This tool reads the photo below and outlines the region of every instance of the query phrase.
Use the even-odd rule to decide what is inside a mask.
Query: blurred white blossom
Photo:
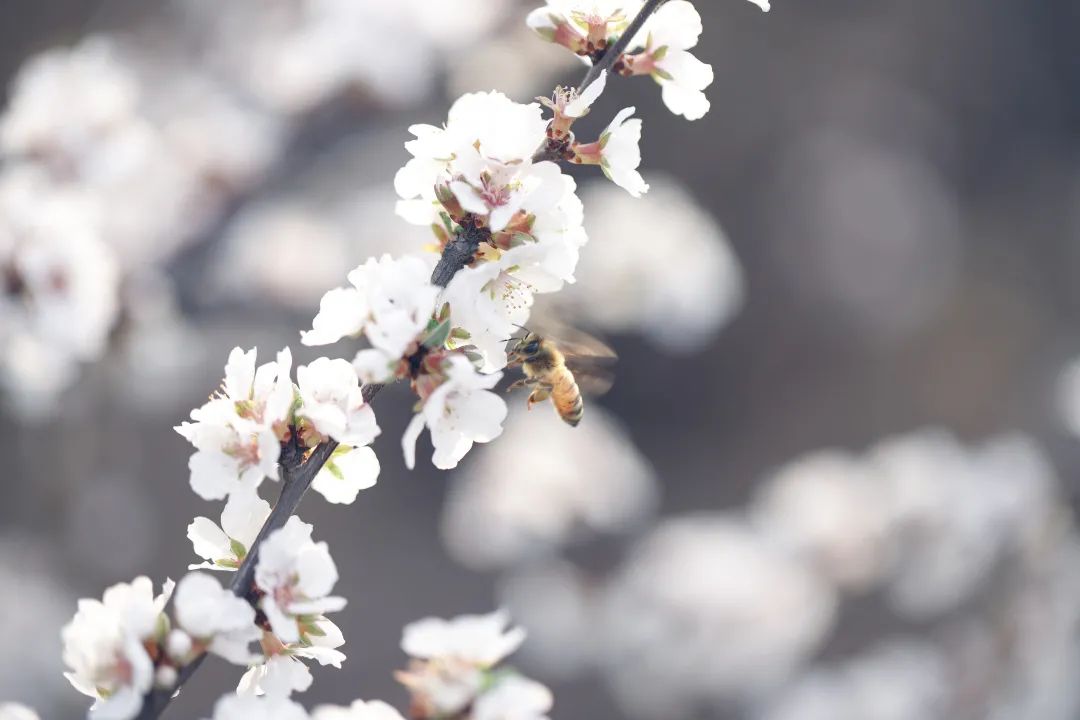
[[[578,282],[566,288],[551,304],[576,314],[578,320],[608,332],[642,332],[664,350],[674,353],[691,351],[707,345],[742,306],[744,295],[744,278],[742,269],[722,229],[677,181],[663,176],[653,176],[649,194],[637,200],[606,184],[591,182],[584,187],[581,198],[588,208],[587,231],[604,241],[591,243],[576,271]]]
[[[368,701],[356,700],[347,707],[324,705],[314,708],[311,714],[312,720],[404,720],[400,713],[390,705],[380,701]]]
[[[848,660],[838,667],[813,670],[793,684],[757,716],[761,720],[927,720],[950,717],[950,680],[945,658],[933,645],[924,641],[905,639],[893,639],[881,643],[867,652]]]
[[[778,685],[818,650],[832,626],[838,604],[832,586],[775,547],[768,539],[734,516],[701,514],[665,520],[633,550],[627,561],[605,588],[598,615],[601,668],[624,712],[635,717],[681,717],[702,706],[722,707],[726,702],[749,699]]]
[[[514,412],[501,439],[471,465],[467,472],[454,475],[442,522],[443,537],[454,558],[473,568],[508,567],[533,556],[545,554],[572,541],[580,532],[609,533],[622,531],[645,519],[656,506],[658,490],[652,468],[619,425],[598,407],[591,407],[580,425],[572,429],[546,413]]]

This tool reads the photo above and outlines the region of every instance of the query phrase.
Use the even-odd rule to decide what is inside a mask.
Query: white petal
[[[416,443],[425,426],[425,421],[423,413],[417,413],[412,419],[403,434],[402,439],[402,445],[406,467],[411,470],[415,467]]]
[[[351,448],[347,453],[334,456],[331,461],[342,477],[339,477],[325,467],[319,472],[311,487],[324,496],[328,502],[340,504],[350,504],[354,502],[360,490],[366,489],[375,485],[381,468],[375,453],[370,447]]]
[[[596,80],[595,80],[571,102],[565,107],[565,114],[570,117],[580,117],[586,112],[605,89],[607,81],[607,70],[604,70]]]
[[[187,529],[187,536],[192,543],[195,554],[209,561],[231,557],[230,542],[226,533],[207,517],[196,517]]]

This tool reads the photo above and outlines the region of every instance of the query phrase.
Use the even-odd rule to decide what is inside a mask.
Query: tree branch
[[[337,441],[330,440],[317,446],[304,461],[303,452],[294,439],[291,446],[284,447],[280,461],[282,490],[277,502],[237,571],[230,588],[233,593],[253,604],[257,599],[254,589],[254,574],[261,545],[270,534],[284,526],[296,510],[315,478],[338,446]],[[432,284],[445,288],[457,272],[471,263],[479,244],[484,239],[479,232],[466,231],[461,233],[447,244],[431,278]],[[623,34],[592,66],[579,85],[579,90],[583,90],[605,70],[611,69],[647,20],[665,0],[648,0]],[[200,666],[207,656],[203,653],[179,670],[176,685],[170,690],[153,689],[146,697],[136,720],[156,720]],[[385,386],[380,384],[365,385],[362,391],[365,402],[369,402]]]
[[[642,9],[619,38],[614,45],[607,48],[599,60],[595,61],[581,82],[578,87],[579,91],[583,90],[599,77],[604,70],[611,70],[617,61],[623,54],[648,19],[659,7],[666,0],[647,0]]]
[[[615,43],[605,50],[601,56],[595,60],[577,87],[577,92],[582,92],[598,78],[603,71],[610,71],[615,65],[648,19],[666,0],[647,0],[642,9]],[[557,141],[549,137],[536,152],[532,158],[533,162],[566,160],[564,153],[570,145],[566,144],[559,145]]]

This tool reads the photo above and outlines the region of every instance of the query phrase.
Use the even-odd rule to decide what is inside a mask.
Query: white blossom
[[[596,624],[600,653],[599,664],[621,707],[632,717],[684,717],[704,707],[720,707],[732,701],[751,699],[777,686],[821,647],[834,621],[838,601],[832,585],[795,560],[739,518],[720,514],[701,514],[665,520],[635,548],[598,599]]]
[[[454,277],[440,299],[450,304],[453,325],[468,334],[465,343],[474,347],[484,360],[482,371],[491,372],[506,367],[506,340],[528,322],[535,295],[554,293],[573,281],[581,249],[588,239],[583,228],[584,211],[573,180],[564,175],[563,197],[552,211],[536,218],[530,230],[536,241],[518,245],[504,251],[490,251],[487,261],[461,270]]]
[[[467,471],[453,475],[441,522],[442,536],[452,557],[476,569],[508,568],[561,549],[579,537],[624,532],[641,527],[657,506],[658,484],[654,471],[622,427],[599,407],[590,407],[580,426],[572,428],[544,413],[516,409],[507,420],[505,434],[469,465]],[[517,467],[516,472],[506,473],[507,467]]]
[[[398,673],[398,679],[412,692],[414,708],[418,708],[420,717],[445,717],[455,715],[474,702],[488,687],[489,670],[519,647],[524,639],[524,631],[519,628],[507,629],[508,616],[500,611],[491,614],[461,616],[448,621],[437,618],[428,618],[409,624],[404,631],[401,645],[403,650],[414,658],[407,672]]]
[[[415,444],[425,426],[430,430],[434,451],[432,462],[438,469],[453,469],[476,442],[484,443],[496,439],[502,432],[502,422],[508,413],[504,400],[491,391],[501,378],[501,373],[484,375],[477,372],[468,359],[455,353],[445,359],[445,380],[425,400],[419,412],[415,415],[406,429],[402,439],[406,465],[411,469],[415,466]]]
[[[527,25],[543,39],[563,46],[589,61],[589,55],[606,47],[607,43],[617,38],[627,27],[643,6],[642,0],[547,0],[547,4],[532,11],[527,17]]]
[[[307,345],[320,345],[333,343],[345,337],[363,333],[372,346],[393,358],[399,358],[424,328],[431,317],[439,289],[430,283],[431,265],[423,259],[411,255],[393,259],[389,254],[377,259],[372,258],[349,273],[350,288],[333,290],[324,297],[319,313],[313,321],[313,331],[302,334],[302,342]]]
[[[396,174],[395,185],[402,199],[398,211],[407,221],[425,225],[438,221],[436,185],[445,183],[463,211],[481,219],[492,232],[503,232],[519,212],[538,215],[556,205],[562,193],[560,168],[552,162],[533,163],[531,158],[546,140],[547,126],[538,103],[523,105],[512,101],[498,92],[465,94],[450,109],[445,129],[420,124],[409,129],[417,138],[405,145],[414,157]]]
[[[750,515],[766,533],[791,552],[805,560],[841,587],[865,590],[880,579],[886,571],[890,557],[890,514],[887,490],[877,474],[861,460],[837,451],[822,451],[799,459],[781,468],[760,487]]]
[[[306,633],[299,616],[323,614],[340,610],[345,606],[344,598],[329,596],[338,577],[338,573],[325,542],[316,543],[311,540],[312,527],[293,515],[283,527],[275,531],[262,543],[255,572],[255,584],[264,593],[259,606],[267,616],[275,634],[284,643],[297,643]]]
[[[284,697],[273,695],[268,695],[260,697],[230,694],[223,697],[216,703],[212,720],[308,720],[309,716],[302,706]]]
[[[168,583],[162,594],[155,597],[151,581],[145,577],[138,577],[131,583],[117,583],[106,590],[101,601],[90,599],[80,599],[75,617],[61,632],[64,644],[63,658],[70,671],[64,675],[78,691],[95,699],[94,716],[108,720],[131,720],[141,708],[143,696],[154,684],[154,665],[143,643],[154,638],[158,630],[158,621],[172,588]]]
[[[691,120],[700,119],[709,111],[710,103],[703,91],[713,83],[714,75],[711,65],[703,62],[688,51],[698,43],[702,30],[701,17],[692,3],[685,0],[672,0],[663,5],[651,16],[642,32],[649,40],[643,56],[633,56],[629,59],[634,72],[648,72],[661,86],[663,99],[670,111]]]
[[[279,654],[269,658],[263,663],[252,666],[242,677],[238,685],[237,694],[243,696],[267,696],[273,698],[287,698],[294,692],[304,692],[311,686],[313,679],[309,668],[297,658],[287,654]]]
[[[575,147],[576,157],[574,161],[600,165],[605,175],[636,198],[647,192],[649,187],[637,169],[641,162],[640,142],[642,130],[642,120],[635,118],[630,120],[636,109],[632,107],[620,111],[606,129],[597,143]]]
[[[532,680],[515,675],[511,675],[500,680],[476,700],[471,716],[471,720],[547,720],[547,714],[553,706],[553,697],[551,691],[543,685]]]
[[[0,720],[40,720],[39,716],[30,708],[20,704],[14,703],[0,703]]]
[[[359,447],[339,446],[320,470],[312,483],[312,489],[321,494],[329,502],[337,504],[350,504],[354,502],[360,490],[367,489],[375,485],[380,471],[380,464],[374,451],[369,447]]]
[[[608,333],[641,333],[666,352],[677,354],[701,349],[713,341],[720,329],[740,310],[745,294],[744,272],[725,233],[709,212],[695,201],[690,190],[669,176],[655,175],[648,195],[636,200],[607,182],[592,181],[583,189],[582,198],[589,209],[586,221],[589,233],[620,238],[618,243],[595,243],[584,253],[576,273],[578,281],[550,299],[557,309],[541,308],[540,312],[566,313],[580,323]],[[679,238],[679,251],[673,253],[670,246],[656,239],[661,236]]]
[[[208,650],[237,665],[248,665],[256,658],[249,649],[249,645],[261,637],[261,631],[255,624],[255,612],[245,599],[238,597],[220,585],[214,577],[197,572],[188,574],[177,585],[175,603],[175,616],[179,627],[195,638],[208,644]]]
[[[425,660],[440,659],[451,659],[460,660],[481,668],[490,668],[518,649],[525,638],[525,631],[518,627],[508,628],[509,617],[503,610],[485,615],[466,615],[447,620],[431,617],[411,623],[404,630],[401,644],[402,650],[412,657]]]
[[[367,701],[357,700],[346,707],[325,705],[317,706],[311,713],[312,720],[404,720],[400,713],[393,707],[381,701]]]
[[[30,414],[45,414],[75,376],[78,363],[97,359],[104,351],[119,310],[119,275],[115,255],[104,242],[100,210],[92,197],[75,188],[57,186],[30,167],[10,167],[0,174],[0,271],[3,289],[0,299],[0,381],[20,409]]]
[[[183,423],[175,429],[198,449],[189,462],[191,488],[205,500],[221,499],[237,492],[253,493],[265,476],[277,480],[280,449],[279,434],[292,408],[294,389],[290,376],[292,360],[290,351],[286,349],[278,353],[277,360],[255,368],[256,349],[246,352],[236,347],[229,356],[222,392],[191,413],[193,423]]]
[[[351,364],[346,360],[323,357],[297,369],[297,383],[302,404],[295,414],[307,420],[320,435],[327,436],[347,445],[356,446],[368,446],[380,432],[372,408],[364,400],[358,378]]]
[[[63,153],[80,153],[106,133],[127,123],[135,114],[139,97],[137,78],[119,61],[114,43],[103,37],[88,37],[72,49],[55,49],[34,57],[23,66],[13,83],[9,105],[0,118],[0,151],[6,154]],[[58,106],[64,107],[66,112],[55,112]]]
[[[205,563],[189,565],[189,570],[204,569],[232,571],[239,567],[270,513],[270,504],[253,493],[235,493],[229,497],[222,512],[220,527],[207,517],[196,517],[188,527],[187,534],[192,543],[195,554],[205,559]]]
[[[346,657],[339,649],[345,642],[342,632],[336,624],[324,618],[319,618],[305,624],[305,633],[299,642],[283,643],[276,637],[264,636],[264,647],[274,653],[263,662],[253,665],[242,677],[237,689],[238,693],[248,695],[270,695],[287,696],[294,692],[303,692],[309,688],[313,680],[310,669],[302,660],[313,660],[324,666],[340,668]]]

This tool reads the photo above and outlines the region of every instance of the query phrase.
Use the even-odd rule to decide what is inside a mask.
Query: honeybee
[[[612,383],[611,365],[616,361],[616,355],[611,349],[598,340],[579,332],[573,332],[574,340],[562,338],[572,332],[564,330],[558,341],[527,330],[523,337],[511,339],[508,348],[508,367],[521,366],[525,377],[510,385],[507,392],[524,386],[532,389],[528,399],[528,407],[550,399],[561,419],[571,426],[578,426],[584,412],[583,391],[595,395],[605,393]]]

